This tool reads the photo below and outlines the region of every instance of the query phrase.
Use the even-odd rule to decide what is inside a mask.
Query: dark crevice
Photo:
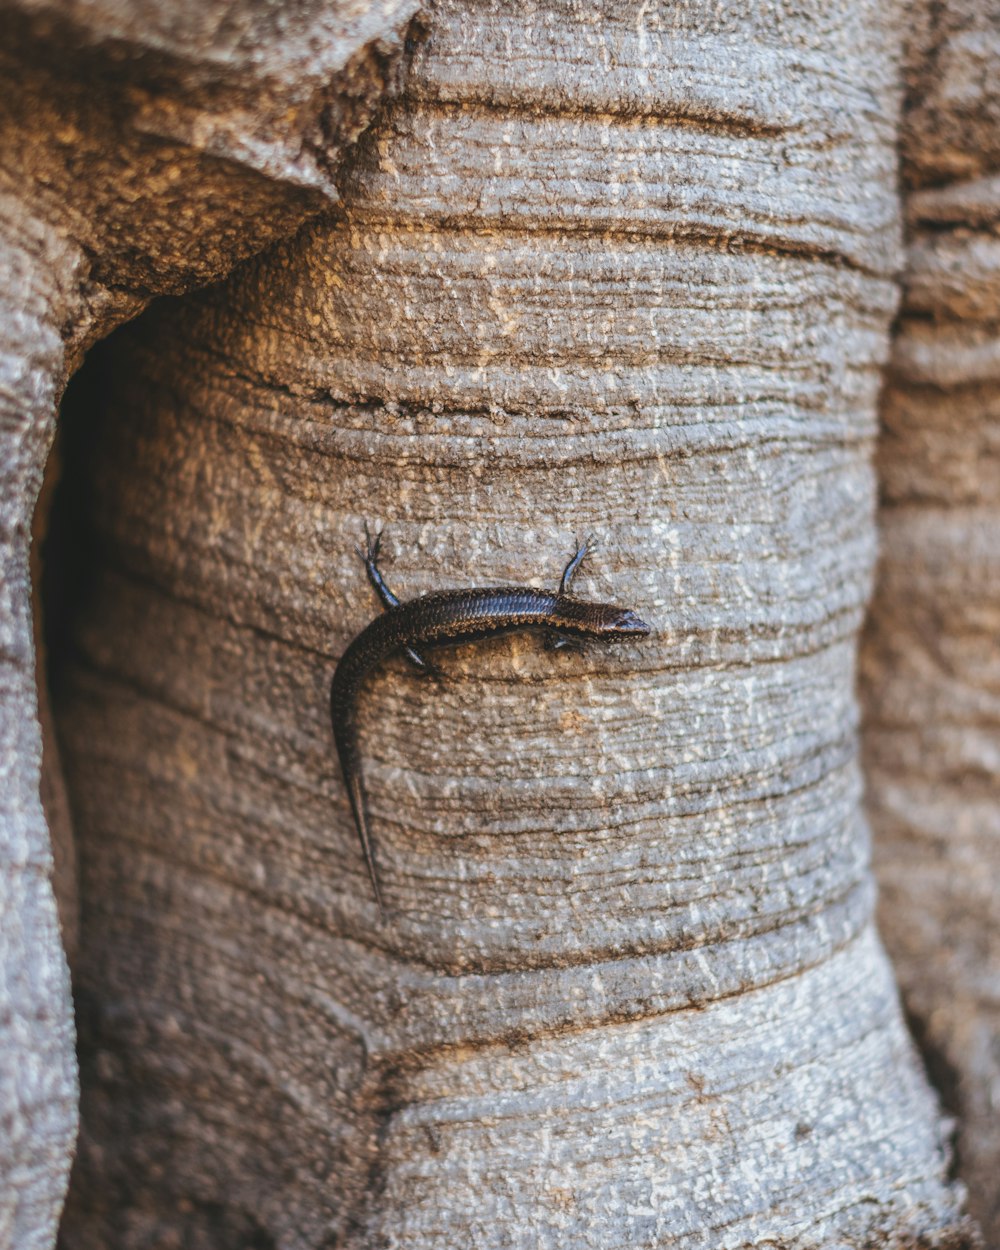
[[[943,1110],[956,1121],[949,1138],[950,1156],[948,1163],[948,1179],[954,1181],[960,1177],[963,1167],[960,1141],[957,1126],[961,1121],[964,1108],[961,1073],[951,1060],[944,1048],[932,1035],[928,1022],[912,1005],[904,1000],[904,1014],[909,1031],[920,1054],[929,1080],[937,1093]]]

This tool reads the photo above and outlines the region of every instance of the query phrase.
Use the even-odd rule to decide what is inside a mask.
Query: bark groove
[[[891,15],[877,4],[718,13],[716,6],[519,9],[489,4],[437,7],[405,100],[366,135],[340,186],[340,208],[212,291],[144,317],[93,365],[102,410],[87,514],[100,553],[61,707],[87,902],[80,979],[88,998],[83,1149],[70,1246],[139,1245],[169,1229],[188,1245],[221,1245],[215,1203],[284,1246],[678,1247],[970,1245],[933,1100],[923,1082],[872,927],[866,826],[860,812],[853,654],[874,561],[874,411],[896,297],[895,90]],[[390,665],[369,688],[361,713],[371,816],[392,923],[380,926],[332,753],[326,694],[335,659],[375,609],[353,550],[365,520],[387,524],[385,575],[402,597],[449,585],[554,580],[578,532],[598,537],[587,585],[650,614],[657,638],[619,653],[553,657],[522,638],[455,652],[438,687]],[[590,100],[577,82],[595,59],[611,71]]]
[[[46,529],[35,514],[62,388],[89,344],[138,311],[152,295],[216,278],[279,234],[291,232],[334,195],[332,175],[342,149],[364,127],[382,96],[395,88],[402,32],[416,4],[302,5],[290,16],[266,4],[202,4],[197,11],[152,3],[23,3],[2,6],[0,121],[0,915],[0,1244],[26,1250],[53,1245],[77,1128],[77,1093],[69,980],[57,921],[47,814],[64,868],[55,877],[66,940],[72,945],[77,910],[69,831],[56,776],[43,777],[44,681],[35,682],[37,620],[32,616],[30,535]],[[45,764],[56,768],[57,753],[46,747]],[[41,792],[51,799],[43,816]]]

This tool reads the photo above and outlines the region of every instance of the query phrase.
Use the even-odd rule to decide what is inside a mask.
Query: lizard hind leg
[[[384,608],[399,606],[399,600],[388,587],[378,567],[378,562],[381,546],[382,530],[372,534],[366,521],[364,526],[366,539],[366,549],[356,545],[356,550],[364,563],[370,584],[379,596]]]
[[[438,678],[442,676],[440,669],[431,662],[427,660],[416,650],[409,646],[403,646],[403,652],[412,667],[424,676]]]
[[[387,585],[378,567],[382,535],[381,530],[373,534],[366,520],[364,526],[367,547],[355,546],[358,554],[364,562],[369,581],[379,596],[385,609],[399,606],[400,601]],[[416,650],[409,646],[404,646],[402,650],[410,664],[423,675],[436,677],[441,675],[439,670]]]

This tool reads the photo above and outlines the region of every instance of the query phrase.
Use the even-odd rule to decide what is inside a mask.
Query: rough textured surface
[[[1000,772],[1000,119],[1000,13],[990,0],[949,1],[917,10],[908,70],[909,88],[904,150],[909,232],[904,303],[883,410],[884,431],[880,456],[882,561],[864,655],[865,750],[881,892],[880,922],[902,983],[908,1010],[932,1074],[959,1122],[958,1162],[991,1245],[1000,1248]]]
[[[77,1130],[76,1079],[69,984],[52,893],[52,857],[40,797],[44,789],[60,846],[62,917],[70,941],[76,925],[73,859],[58,777],[41,778],[42,746],[37,710],[29,558],[32,524],[62,388],[87,344],[142,306],[150,295],[219,276],[258,247],[295,227],[332,198],[335,163],[394,81],[403,28],[416,4],[386,0],[379,4],[324,5],[289,13],[253,2],[180,13],[174,5],[0,5],[0,342],[0,916],[0,1245],[26,1250],[52,1245]],[[50,743],[45,759],[58,760]]]
[[[395,86],[402,29],[415,10],[414,0],[385,0],[371,4],[314,5],[292,15],[265,3],[201,7],[199,20],[164,27],[166,18],[180,19],[174,5],[5,5],[5,36],[0,62],[5,79],[16,85],[0,101],[5,172],[31,187],[32,214],[54,223],[86,252],[91,284],[141,296],[186,289],[226,273],[236,261],[287,234],[335,197],[333,177],[344,146],[359,134],[387,89]]]
[[[0,919],[0,1241],[0,1245],[32,1249],[52,1244],[77,1126],[77,1092],[68,973],[59,940],[58,921],[50,883],[51,859],[39,795],[41,749],[37,724],[30,605],[29,544],[31,512],[40,481],[45,449],[38,413],[53,413],[63,365],[63,344],[50,312],[72,306],[81,257],[42,224],[24,220],[22,203],[0,192],[0,396]]]
[[[405,101],[368,134],[341,187],[341,210],[209,293],[150,312],[95,359],[78,415],[92,492],[77,525],[92,527],[96,560],[60,693],[60,720],[81,840],[84,1133],[66,1246],[663,1247],[970,1246],[936,1119],[875,937],[855,741],[854,650],[874,554],[872,439],[897,259],[893,21],[883,4],[791,7],[474,6],[436,9]],[[585,585],[649,614],[657,637],[619,652],[554,657],[523,638],[454,653],[439,686],[390,665],[361,709],[370,809],[391,923],[380,927],[333,754],[326,695],[336,656],[376,609],[353,550],[365,518],[387,523],[385,575],[403,597],[445,585],[556,579],[576,534],[593,532],[601,544]]]

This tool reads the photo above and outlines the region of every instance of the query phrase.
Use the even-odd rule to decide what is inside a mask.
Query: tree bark
[[[31,507],[38,488],[45,451],[41,412],[52,414],[64,358],[63,343],[47,312],[61,303],[60,273],[72,277],[80,259],[51,232],[25,220],[19,204],[7,195],[0,200],[0,224],[6,244],[0,252],[0,321],[5,331],[0,353],[0,501],[0,701],[0,799],[3,837],[0,846],[0,961],[0,1051],[3,1057],[0,1110],[4,1130],[0,1152],[0,1237],[5,1245],[30,1247],[51,1245],[68,1176],[77,1119],[77,1089],[68,973],[60,944],[56,911],[50,884],[51,856],[39,798],[41,746],[37,723],[30,607],[29,544]]]
[[[30,576],[32,524],[62,388],[88,345],[161,291],[181,291],[224,274],[239,259],[295,227],[333,197],[332,174],[340,152],[365,124],[393,79],[402,28],[415,4],[300,8],[294,17],[275,19],[271,5],[200,5],[198,19],[179,21],[171,4],[39,4],[2,5],[0,136],[0,894],[0,1244],[21,1250],[53,1244],[77,1130],[77,1090],[69,984],[51,884],[53,860],[41,804],[43,752],[36,691]],[[64,850],[60,879],[63,923],[72,939],[76,910],[71,851]],[[50,819],[61,811],[60,780],[49,770]],[[69,830],[56,824],[55,836],[69,849]]]
[[[872,438],[899,252],[895,178],[897,14],[879,4],[735,13],[696,3],[669,11],[440,5],[402,102],[369,133],[341,181],[342,207],[210,292],[152,310],[99,355],[78,418],[88,445],[93,567],[59,710],[80,845],[84,914],[79,965],[85,1130],[65,1245],[521,1247],[971,1246],[936,1109],[903,1027],[891,975],[875,936],[856,747],[853,659],[874,553]],[[333,757],[326,694],[336,657],[375,610],[353,550],[364,520],[386,523],[390,582],[403,597],[445,585],[554,580],[578,533],[600,539],[588,587],[652,616],[656,638],[620,652],[553,657],[521,638],[455,653],[437,687],[392,664],[370,688],[361,713],[369,802],[390,918],[380,925]]]
[[[909,232],[903,307],[883,410],[884,433],[880,458],[882,555],[877,591],[865,642],[862,686],[866,709],[865,755],[881,892],[880,922],[901,979],[908,1010],[930,1068],[959,1124],[958,1162],[990,1245],[1000,1246],[1000,901],[996,870],[1000,838],[1000,336],[1000,20],[994,4],[950,2],[917,9],[908,60],[908,103],[903,146]]]

